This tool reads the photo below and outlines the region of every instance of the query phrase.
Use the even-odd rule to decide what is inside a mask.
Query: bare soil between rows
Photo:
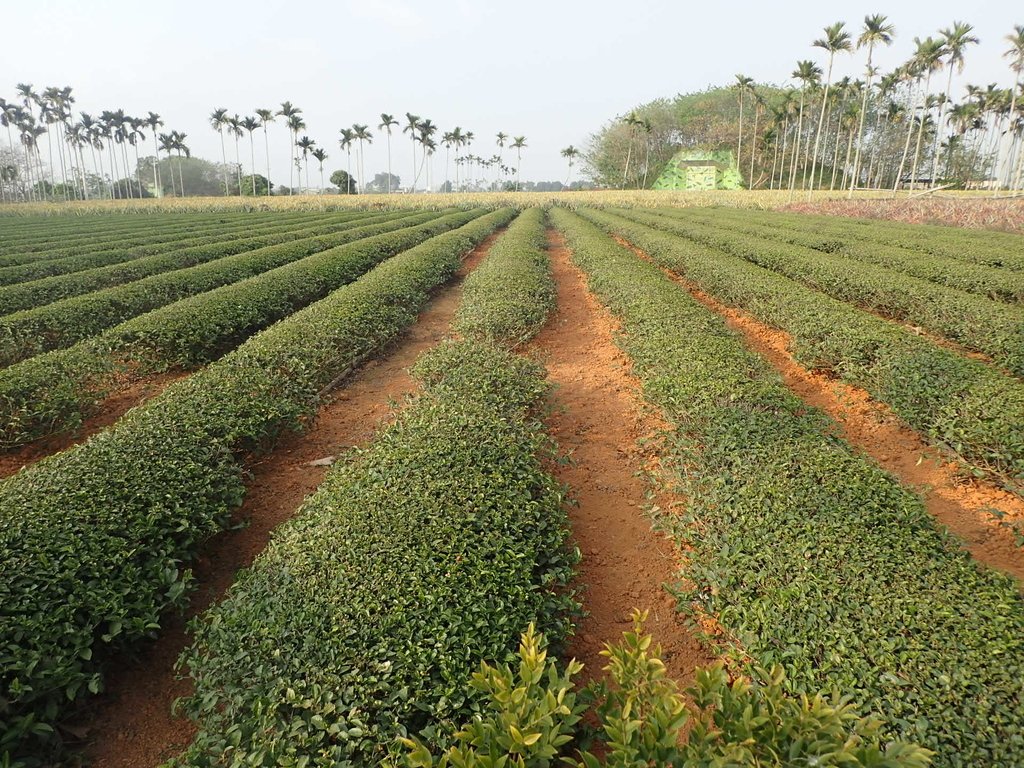
[[[649,502],[669,510],[674,500],[663,496],[649,499],[644,472],[650,470],[658,459],[643,445],[665,428],[643,403],[639,381],[631,374],[629,358],[614,344],[619,324],[588,290],[584,274],[573,264],[561,234],[548,230],[549,248],[557,291],[557,310],[529,347],[547,366],[549,379],[555,386],[548,430],[571,461],[553,470],[559,481],[569,486],[576,504],[569,509],[573,537],[583,556],[579,576],[585,615],[567,652],[585,665],[579,679],[584,683],[599,676],[606,662],[600,655],[605,643],[616,642],[632,625],[631,614],[634,608],[650,612],[646,628],[661,645],[669,675],[684,687],[694,682],[694,669],[713,660],[678,613],[676,600],[663,587],[676,583],[682,557],[670,539],[655,532],[644,508]]]
[[[192,740],[196,728],[190,720],[172,714],[173,701],[191,692],[190,680],[179,678],[173,666],[190,640],[185,623],[221,598],[233,582],[238,571],[250,565],[266,546],[274,528],[294,515],[306,496],[316,490],[328,468],[309,464],[370,441],[378,428],[392,416],[391,404],[417,388],[408,371],[419,355],[446,337],[461,294],[462,279],[482,261],[498,233],[487,238],[465,259],[454,280],[438,291],[411,327],[385,351],[358,369],[320,409],[307,432],[285,436],[270,452],[247,466],[251,474],[244,503],[233,518],[246,526],[221,533],[210,541],[194,569],[199,586],[185,615],[168,619],[160,637],[138,656],[109,672],[105,692],[74,727],[84,740],[84,759],[95,768],[150,768],[180,753]]]
[[[787,387],[804,402],[829,414],[835,421],[838,436],[868,456],[922,498],[927,511],[961,540],[964,546],[978,562],[1024,580],[1024,552],[1016,543],[1012,534],[992,519],[991,510],[997,509],[1005,513],[1008,520],[1024,521],[1024,500],[988,482],[965,478],[961,468],[923,438],[919,433],[902,423],[889,408],[875,400],[864,390],[817,371],[810,370],[796,361],[790,351],[793,340],[788,334],[758,321],[742,310],[723,304],[691,282],[670,270],[661,270],[710,310],[723,317],[729,327],[741,334],[748,347],[766,360],[782,377]],[[615,237],[616,241],[653,263],[648,255],[621,238]]]

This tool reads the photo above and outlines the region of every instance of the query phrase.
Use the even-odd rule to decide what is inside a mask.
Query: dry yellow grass
[[[513,205],[519,207],[556,205],[601,207],[714,206],[773,208],[795,201],[787,191],[724,191],[690,192],[641,190],[611,190],[552,193],[475,193],[394,195],[314,195],[252,198],[248,197],[198,197],[134,200],[108,200],[0,205],[0,216],[63,215],[75,216],[112,213],[187,212],[195,211],[300,210],[438,208],[481,205],[490,206]],[[844,197],[845,193],[814,192],[814,201],[836,200]]]

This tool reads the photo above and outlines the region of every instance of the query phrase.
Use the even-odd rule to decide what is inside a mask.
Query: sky
[[[185,132],[193,154],[215,160],[221,155],[218,134],[209,127],[208,114],[218,106],[243,116],[288,100],[302,109],[309,136],[330,153],[324,171],[347,167],[338,142],[340,128],[358,122],[376,127],[383,111],[402,119],[406,111],[433,120],[441,133],[457,125],[477,135],[470,152],[487,157],[496,151],[495,133],[526,136],[521,169],[523,180],[566,180],[566,164],[559,151],[570,144],[581,148],[601,125],[645,101],[732,82],[739,72],[765,82],[786,83],[798,59],[812,58],[825,68],[825,52],[810,46],[827,24],[843,19],[856,33],[866,13],[886,13],[898,32],[892,48],[876,52],[876,62],[886,71],[910,57],[915,36],[925,37],[959,19],[973,24],[982,43],[968,51],[965,73],[953,81],[956,95],[965,83],[1012,85],[1003,37],[1024,21],[1024,4],[1010,0],[858,2],[683,2],[679,0],[525,0],[498,3],[485,0],[305,0],[301,2],[190,0],[162,3],[115,0],[36,0],[6,4],[1,17],[7,33],[0,49],[0,95],[12,100],[16,84],[73,86],[77,110],[125,109],[128,114],[160,113],[166,127]],[[272,180],[287,184],[289,138],[281,123],[270,126]],[[407,185],[413,169],[409,138],[396,132],[392,144],[393,170]],[[386,137],[378,133],[364,160],[367,176],[387,170]],[[864,51],[836,59],[835,76],[863,76]],[[444,151],[434,160],[435,181],[444,180]],[[248,147],[242,142],[242,160],[248,167]]]

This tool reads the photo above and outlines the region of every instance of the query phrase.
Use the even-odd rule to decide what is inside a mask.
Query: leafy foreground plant
[[[697,671],[696,684],[685,692],[694,705],[691,714],[674,681],[667,677],[659,646],[652,649],[653,638],[642,631],[645,615],[634,613],[634,626],[617,645],[607,644],[602,655],[610,660],[604,669],[613,684],[602,681],[585,690],[578,700],[571,680],[583,667],[573,659],[562,672],[545,651],[545,638],[531,625],[521,638],[518,668],[482,663],[470,686],[487,699],[487,707],[456,734],[455,743],[438,757],[416,737],[400,739],[407,751],[402,764],[408,768],[547,768],[558,762],[574,768],[677,766],[681,768],[761,768],[798,765],[888,768],[917,768],[930,765],[930,751],[902,742],[882,744],[880,720],[859,716],[849,698],[823,695],[794,697],[784,694],[785,674],[779,666],[769,672],[755,670],[754,680],[738,679],[731,684],[721,662]],[[596,701],[604,761],[587,751],[577,751],[575,758],[567,754],[576,739],[587,701]],[[685,743],[681,731],[691,723]]]

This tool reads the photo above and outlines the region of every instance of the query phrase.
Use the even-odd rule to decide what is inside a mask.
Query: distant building
[[[714,151],[685,149],[679,151],[669,162],[654,185],[654,189],[663,190],[682,190],[693,191],[723,189],[743,189],[743,179],[736,166],[733,153],[727,150]]]

